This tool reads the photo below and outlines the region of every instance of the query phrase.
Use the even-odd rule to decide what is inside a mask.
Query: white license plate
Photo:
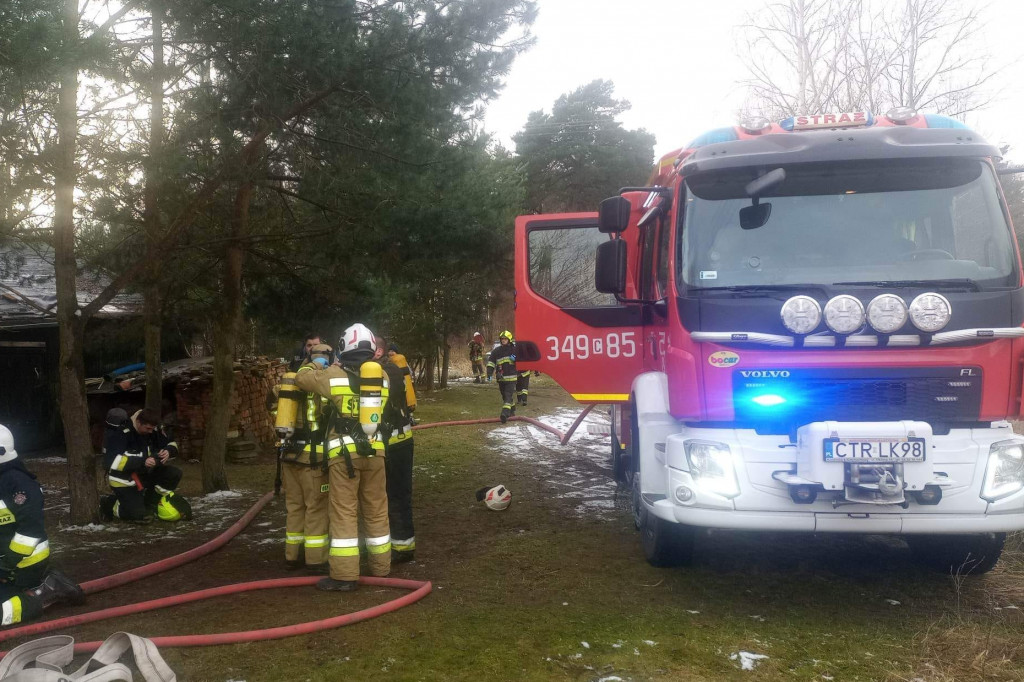
[[[851,439],[829,438],[823,441],[824,460],[828,462],[925,462],[926,452],[925,438],[873,438]]]

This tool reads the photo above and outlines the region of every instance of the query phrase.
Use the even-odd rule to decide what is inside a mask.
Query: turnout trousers
[[[292,562],[303,559],[303,551],[306,566],[317,566],[327,561],[328,549],[328,504],[329,496],[328,475],[320,465],[311,466],[306,464],[282,462],[281,466],[286,508],[286,560]]]
[[[182,477],[182,470],[174,466],[162,465],[149,470],[140,471],[138,476],[143,489],[139,491],[138,487],[111,487],[117,502],[112,511],[113,516],[118,519],[135,521],[143,519],[150,512],[147,507],[155,506],[161,496],[176,489]]]
[[[412,504],[414,439],[411,438],[389,445],[387,449],[386,466],[388,510],[392,548],[393,552],[411,552],[415,550],[415,543]]]
[[[511,410],[515,407],[516,401],[516,380],[505,380],[499,379],[498,384],[503,403],[503,409]]]
[[[43,612],[42,600],[27,592],[30,588],[35,588],[43,582],[47,572],[48,560],[44,560],[38,563],[23,569],[15,569],[12,581],[0,583],[0,610],[2,610],[2,626],[14,625],[39,618]]]
[[[524,372],[519,372],[516,381],[516,392],[519,404],[526,405],[529,392],[529,387],[531,372],[529,371],[522,371]]]
[[[483,358],[478,360],[471,360],[473,374],[476,380],[479,381],[484,379],[485,371]]]
[[[329,497],[330,545],[329,557],[330,577],[336,580],[353,581],[359,578],[359,515],[361,511],[366,534],[365,540],[369,570],[372,575],[382,577],[390,573],[391,553],[386,486],[385,457],[377,456],[371,457],[353,456],[351,460],[355,476],[349,479],[344,457],[338,455],[329,462]]]

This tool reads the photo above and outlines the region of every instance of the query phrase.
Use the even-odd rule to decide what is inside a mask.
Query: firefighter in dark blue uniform
[[[488,363],[488,367],[493,367],[495,378],[498,383],[503,403],[500,418],[503,424],[515,413],[517,372],[516,367],[516,350],[511,332],[505,330],[499,336],[499,346],[492,351]]]
[[[49,545],[44,526],[43,495],[35,476],[24,467],[15,449],[13,435],[6,427],[0,425],[0,541],[3,551],[0,567],[0,606],[2,610],[2,625],[7,626],[39,618],[45,608],[58,602],[80,603],[85,599],[81,588],[67,577],[49,567]]]

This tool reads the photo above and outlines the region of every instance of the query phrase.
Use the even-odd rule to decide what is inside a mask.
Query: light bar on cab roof
[[[786,131],[871,126],[874,122],[874,118],[870,112],[862,111],[844,112],[794,116],[780,122],[780,126]]]

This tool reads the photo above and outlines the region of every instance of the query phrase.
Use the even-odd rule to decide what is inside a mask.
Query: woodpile
[[[234,390],[231,407],[232,416],[229,430],[228,461],[253,462],[260,452],[273,448],[275,443],[274,423],[266,405],[267,395],[279,381],[287,366],[283,360],[259,357],[239,359],[235,363]],[[177,376],[175,391],[177,418],[176,436],[182,456],[187,459],[201,459],[206,422],[210,411],[212,384],[212,366],[206,364],[187,368]]]

